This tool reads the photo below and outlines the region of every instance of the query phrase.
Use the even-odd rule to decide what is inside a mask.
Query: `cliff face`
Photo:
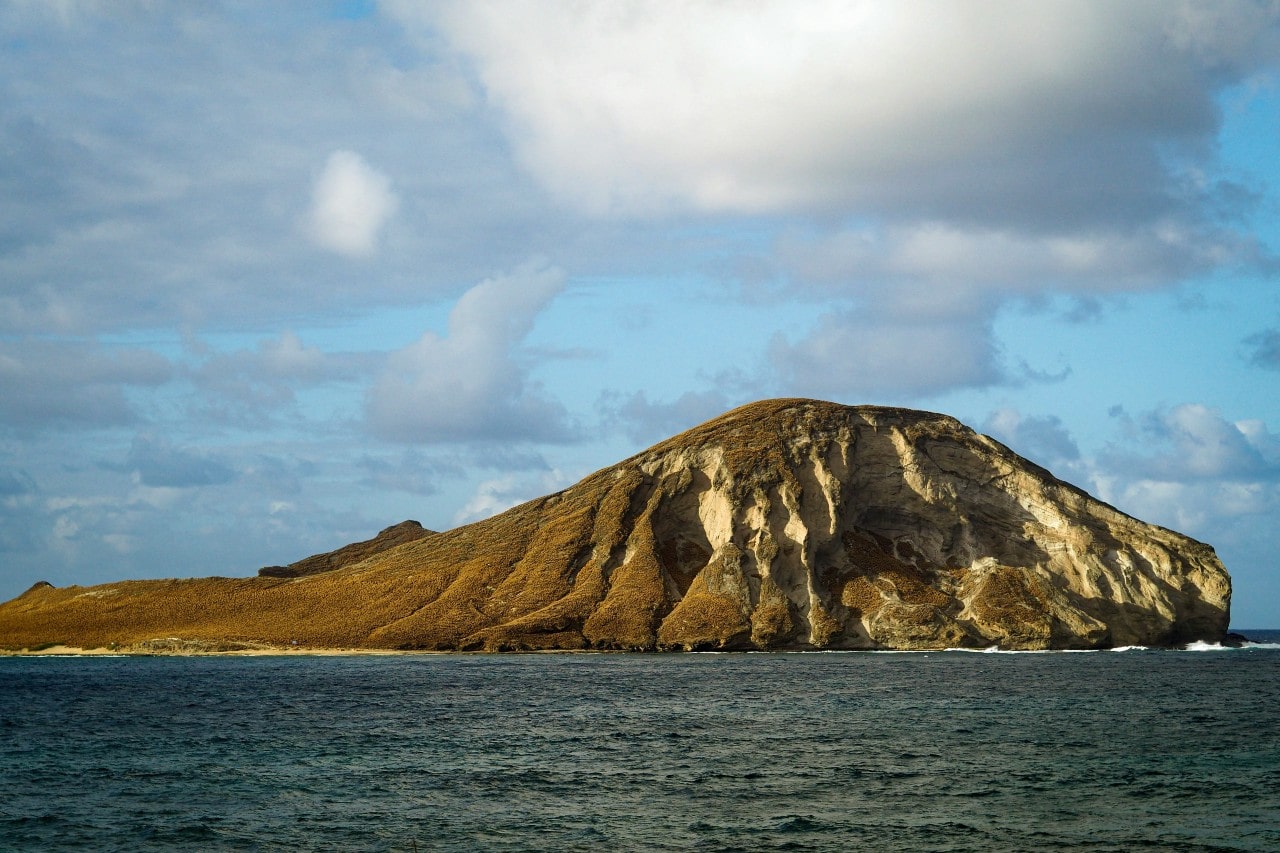
[[[406,542],[342,568],[301,577],[129,582],[85,589],[39,587],[0,607],[0,645],[137,643],[160,635],[306,645],[438,649],[743,649],[1000,647],[1026,649],[1158,645],[1222,638],[1228,628],[1229,576],[1209,546],[1126,516],[946,416],[882,407],[849,407],[806,400],[775,400],[745,406],[591,476],[565,491],[523,505],[483,522]]]

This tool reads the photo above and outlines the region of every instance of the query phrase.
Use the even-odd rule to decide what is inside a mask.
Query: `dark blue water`
[[[1136,851],[1280,851],[1280,646],[1230,651],[1051,654],[868,654],[427,656],[308,658],[0,658],[0,850],[623,850]]]

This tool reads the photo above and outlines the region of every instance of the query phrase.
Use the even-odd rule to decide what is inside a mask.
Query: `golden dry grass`
[[[740,566],[724,554],[710,567],[705,547],[685,537],[657,541],[654,521],[689,478],[658,485],[642,472],[638,460],[685,448],[717,448],[722,452],[738,499],[779,488],[798,495],[802,489],[792,470],[800,452],[793,446],[796,434],[820,441],[848,421],[852,409],[813,401],[774,400],[738,409],[588,478],[566,491],[524,504],[494,518],[443,533],[390,528],[373,539],[286,566],[288,577],[217,578],[122,582],[90,588],[41,587],[0,606],[0,646],[13,649],[53,643],[84,647],[136,647],[169,637],[195,643],[258,643],[283,646],[461,649],[717,647],[751,642],[764,647],[788,639],[795,627],[787,600],[775,586],[761,585],[761,601],[752,603]],[[835,635],[839,625],[819,611],[819,635]],[[918,595],[899,570],[892,580],[905,598]]]
[[[980,586],[971,601],[970,607],[978,621],[990,632],[1003,636],[1001,644],[1011,648],[1039,648],[1047,646],[1051,638],[1053,624],[1047,604],[1048,593],[1041,580],[1025,570],[999,565],[979,581]]]
[[[770,400],[735,410],[588,477],[570,488],[458,529],[390,541],[390,534],[298,562],[296,576],[137,581],[58,589],[42,584],[0,607],[0,648],[19,649],[54,644],[85,648],[108,647],[146,651],[254,646],[447,650],[772,648],[807,641],[818,647],[841,642],[884,613],[920,613],[944,638],[953,636],[958,590],[980,582],[970,605],[978,620],[1017,643],[1035,643],[1050,630],[1045,600],[1036,578],[1023,570],[1001,569],[976,581],[964,566],[937,567],[925,563],[916,549],[840,522],[844,554],[820,568],[805,612],[761,569],[782,556],[768,526],[735,534],[735,543],[710,551],[690,495],[699,488],[722,488],[736,508],[785,503],[790,513],[805,499],[800,469],[857,429],[883,435],[891,430],[938,453],[965,453],[972,433],[943,416],[879,407],[850,407],[804,400]],[[715,485],[701,472],[663,470],[664,453],[686,459],[722,458]]]
[[[284,566],[270,566],[259,569],[259,576],[292,578],[339,569],[362,561],[374,555],[398,545],[435,535],[435,531],[423,528],[417,521],[408,520],[381,530],[373,539],[350,544],[330,552],[314,555]]]
[[[855,574],[842,585],[839,598],[846,607],[855,608],[862,614],[872,614],[882,606],[885,593],[891,590],[899,600],[909,604],[922,604],[937,608],[946,608],[956,603],[953,597],[939,588],[940,583],[948,585],[952,575],[922,568],[893,556],[896,546],[887,539],[847,530],[843,537],[844,546]]]
[[[785,594],[769,576],[761,579],[759,600],[751,614],[751,641],[757,648],[764,649],[773,648],[784,643],[791,638],[795,629],[795,623],[791,614],[791,604]]]

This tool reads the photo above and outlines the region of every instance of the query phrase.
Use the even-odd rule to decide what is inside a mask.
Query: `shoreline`
[[[601,649],[538,649],[501,651],[401,649],[354,647],[265,646],[228,647],[189,641],[169,641],[118,647],[85,648],[61,644],[22,649],[0,648],[0,657],[304,657],[421,656],[460,655],[470,656],[591,654],[596,655],[633,654],[647,655],[714,654],[718,655],[859,653],[864,654],[932,654],[936,653],[997,654],[1064,654],[1114,652],[1235,650],[1261,647],[1277,648],[1276,643],[1240,637],[1241,642],[1210,643],[1199,641],[1180,646],[1127,646],[1091,649],[1003,649],[996,646],[984,648],[882,649],[801,649],[747,650],[697,650],[632,651]]]
[[[456,653],[428,650],[408,650],[365,648],[268,647],[260,647],[232,649],[202,648],[150,648],[135,646],[113,648],[101,647],[89,649],[59,644],[35,649],[0,649],[0,657],[191,657],[210,656],[249,657],[272,656],[293,657],[304,656],[394,656],[451,654]]]

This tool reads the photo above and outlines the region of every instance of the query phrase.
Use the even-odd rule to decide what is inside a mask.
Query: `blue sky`
[[[1214,544],[1236,581],[1235,627],[1280,626],[1280,219],[1280,14],[1270,4],[1146,2],[581,2],[149,3],[33,0],[0,5],[0,598],[46,579],[58,585],[140,577],[244,574],[363,538],[407,517],[442,530],[549,492],[742,402],[781,395],[909,406],[950,413],[1124,510]]]

